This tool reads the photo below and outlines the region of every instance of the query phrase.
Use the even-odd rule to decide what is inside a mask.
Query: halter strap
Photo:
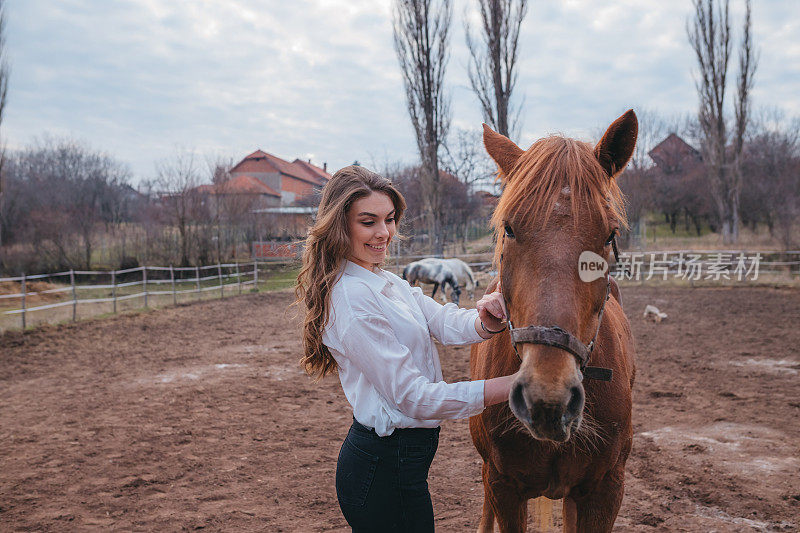
[[[515,328],[511,320],[508,302],[505,294],[502,290],[502,266],[504,250],[505,233],[502,233],[500,263],[498,267],[498,273],[501,285],[501,293],[508,315],[509,334],[514,351],[520,361],[522,360],[517,347],[517,343],[527,343],[551,346],[564,350],[573,355],[578,361],[580,370],[585,378],[611,382],[613,375],[613,369],[589,366],[588,365],[602,322],[605,306],[610,296],[610,279],[607,280],[606,294],[598,316],[598,324],[595,334],[588,345],[583,344],[577,337],[558,326],[539,326],[533,325],[521,328]],[[614,238],[613,247],[616,257],[616,242]]]

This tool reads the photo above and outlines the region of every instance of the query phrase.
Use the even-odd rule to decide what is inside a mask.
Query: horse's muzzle
[[[564,390],[562,394],[548,394],[546,398],[539,392],[537,387],[519,379],[512,387],[509,398],[509,405],[513,413],[517,417],[536,439],[563,442],[567,441],[580,424],[585,400],[583,388],[579,385],[573,386]]]

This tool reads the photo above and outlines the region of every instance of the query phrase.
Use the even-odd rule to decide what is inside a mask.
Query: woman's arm
[[[447,383],[443,381],[433,382],[421,372],[415,363],[408,348],[397,340],[390,322],[376,309],[373,314],[353,316],[331,342],[330,347],[346,355],[347,362],[355,367],[387,402],[403,414],[411,418],[426,420],[466,418],[480,413],[484,407],[484,387],[482,380]]]
[[[516,374],[510,375],[484,380],[484,407],[508,401],[511,387],[513,382],[516,377]]]
[[[444,305],[425,295],[419,287],[408,287],[411,293],[426,318],[430,332],[440,343],[447,345],[472,344],[492,337],[494,333],[505,330],[505,320],[506,316],[503,298],[498,285],[496,290],[483,296],[476,304],[478,317],[473,319],[475,310],[460,308],[451,303]]]
[[[453,303],[441,304],[423,293],[420,287],[409,287],[410,294],[414,299],[425,317],[431,335],[443,345],[464,345],[479,342],[483,339],[474,327],[476,311],[474,309],[460,308]]]
[[[486,339],[490,338],[495,334],[506,329],[506,314],[504,301],[498,285],[496,290],[483,296],[476,305],[479,315],[475,322],[475,328],[479,335]],[[484,383],[484,407],[508,401],[511,387],[516,375],[517,374],[488,379]]]

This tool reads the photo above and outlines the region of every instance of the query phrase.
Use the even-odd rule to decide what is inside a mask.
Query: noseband
[[[600,367],[588,366],[602,322],[605,306],[610,296],[610,278],[608,273],[607,276],[606,294],[598,316],[598,326],[592,339],[588,345],[583,344],[577,337],[558,326],[542,326],[532,325],[520,328],[515,328],[511,320],[508,302],[505,293],[501,290],[508,316],[509,333],[514,351],[520,361],[522,361],[516,343],[524,343],[537,344],[555,347],[568,352],[576,358],[581,372],[584,378],[605,381],[612,381],[613,369]],[[502,236],[500,262],[498,274],[502,283],[502,267],[505,236],[505,232]],[[618,252],[615,237],[612,237],[612,245],[615,257],[618,262]]]

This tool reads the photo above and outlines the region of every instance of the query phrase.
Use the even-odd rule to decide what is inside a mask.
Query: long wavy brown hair
[[[318,379],[337,371],[336,361],[322,341],[322,335],[329,318],[330,295],[333,287],[341,274],[342,263],[350,253],[351,244],[348,232],[347,213],[355,201],[376,192],[382,192],[390,198],[395,210],[394,217],[398,225],[406,206],[403,196],[392,184],[390,180],[360,166],[353,165],[343,168],[336,172],[324,188],[315,223],[308,231],[302,258],[302,267],[295,286],[296,304],[303,303],[306,309],[303,330],[303,342],[304,354],[300,362],[307,374]]]

